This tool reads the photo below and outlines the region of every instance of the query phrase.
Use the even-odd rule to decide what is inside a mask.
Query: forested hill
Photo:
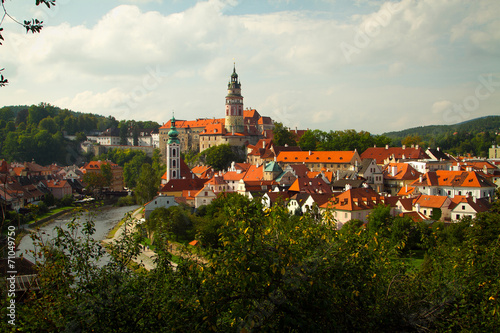
[[[500,116],[488,116],[452,125],[431,125],[412,128],[400,131],[389,132],[382,134],[392,139],[393,146],[418,144],[423,147],[430,147],[434,148],[439,147],[446,151],[455,155],[461,155],[470,154],[476,156],[487,157],[489,148],[494,144],[500,144]]]
[[[0,159],[5,159],[9,161],[17,161],[21,162],[34,160],[41,165],[46,165],[56,162],[64,165],[75,163],[80,157],[78,153],[78,143],[86,139],[86,135],[96,131],[103,131],[109,128],[116,128],[120,130],[120,135],[124,133],[125,141],[128,130],[136,131],[142,128],[158,128],[159,124],[150,121],[140,122],[123,120],[119,121],[110,116],[106,117],[99,115],[77,112],[56,107],[46,103],[40,103],[39,105],[23,106],[7,106],[0,108]],[[76,140],[71,141],[64,138],[64,134],[76,136]]]
[[[428,136],[434,136],[448,133],[449,132],[472,132],[493,131],[497,132],[500,131],[500,116],[487,116],[452,125],[433,125],[416,127],[399,131],[387,132],[383,134],[393,139],[396,138],[403,138],[411,135]]]

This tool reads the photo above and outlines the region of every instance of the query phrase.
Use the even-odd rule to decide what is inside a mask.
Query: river
[[[95,233],[93,234],[93,238],[98,241],[105,239],[110,230],[129,212],[136,210],[140,206],[133,206],[117,207],[105,206],[92,210],[90,215],[87,213],[78,217],[78,220],[83,222],[91,216],[95,222]],[[65,225],[74,219],[73,214],[67,214],[58,218],[57,218],[52,222],[40,228],[40,230],[43,240],[51,240],[56,234],[54,228],[58,226],[67,229]],[[34,263],[35,259],[30,250],[35,250],[33,241],[29,235],[26,235],[21,241],[17,249],[17,256],[23,255],[25,258]]]

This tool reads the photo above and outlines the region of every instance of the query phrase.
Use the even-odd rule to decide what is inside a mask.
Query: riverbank
[[[131,216],[132,218],[131,223],[125,223],[125,219],[123,219],[119,222],[119,226],[113,234],[112,233],[115,228],[111,229],[109,236],[113,236],[110,238],[104,239],[100,242],[105,246],[111,243],[120,241],[120,240],[125,232],[130,233],[134,232],[135,227],[137,221],[144,217],[143,207],[140,207],[134,211]],[[144,268],[149,271],[157,267],[154,261],[156,254],[155,252],[148,248],[142,248],[141,252],[139,253],[137,257],[132,260],[139,265],[143,265]],[[174,268],[178,265],[172,262]]]

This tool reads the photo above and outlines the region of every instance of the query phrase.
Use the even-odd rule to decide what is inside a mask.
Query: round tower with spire
[[[171,121],[171,127],[168,133],[166,164],[166,172],[167,182],[171,179],[181,179],[180,164],[180,141],[178,137],[179,133],[176,129],[175,124],[176,120],[173,114]]]
[[[244,128],[243,113],[243,97],[241,94],[241,84],[238,79],[238,75],[235,69],[235,65],[234,63],[233,72],[230,79],[228,86],[228,94],[225,98],[225,127],[228,132],[233,133],[242,133]]]

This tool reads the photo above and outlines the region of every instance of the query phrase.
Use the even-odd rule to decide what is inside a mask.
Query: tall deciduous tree
[[[277,122],[276,121],[273,131],[273,139],[274,143],[278,146],[286,146],[284,145],[292,146],[296,146],[297,142],[295,141],[295,137],[293,133],[281,123]]]
[[[139,177],[137,180],[137,184],[135,188],[135,194],[137,198],[138,202],[143,204],[150,201],[157,195],[160,182],[160,179],[157,175],[153,169],[150,164],[144,164],[141,168],[141,172]]]
[[[206,157],[206,163],[211,166],[215,170],[223,170],[229,167],[232,161],[235,161],[237,157],[229,144],[223,144],[206,149],[203,153]]]

